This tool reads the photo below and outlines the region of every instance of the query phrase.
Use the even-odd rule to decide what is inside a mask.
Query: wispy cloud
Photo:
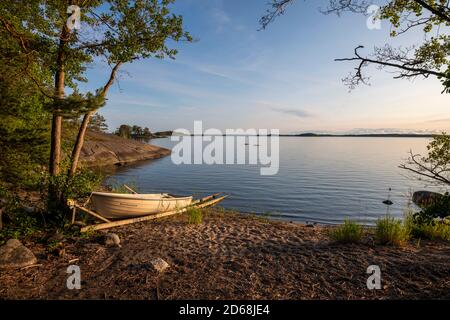
[[[450,123],[450,118],[445,118],[443,119],[434,119],[425,121],[425,122],[430,123]]]
[[[310,113],[300,109],[290,109],[276,108],[272,108],[272,110],[277,112],[289,115],[292,115],[301,118],[307,118],[312,117],[312,113],[311,115]]]
[[[223,9],[216,7],[211,10],[211,14],[212,18],[216,23],[217,24],[216,31],[218,33],[220,33],[224,31],[226,27],[230,24],[231,20],[231,19],[228,15]]]

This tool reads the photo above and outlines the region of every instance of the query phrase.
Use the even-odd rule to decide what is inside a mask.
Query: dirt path
[[[403,248],[374,245],[370,238],[365,239],[365,245],[337,245],[329,241],[324,227],[309,227],[292,223],[272,222],[252,217],[211,212],[200,225],[189,225],[184,217],[175,217],[156,222],[144,223],[111,230],[122,238],[122,248],[108,248],[93,240],[75,239],[67,242],[65,246],[66,255],[61,258],[47,254],[43,246],[35,245],[30,248],[37,254],[41,266],[19,271],[0,271],[0,299],[195,299],[423,299],[450,298],[450,243],[421,241],[419,246],[414,242]],[[66,285],[68,261],[76,258],[81,270],[82,290],[67,290]],[[382,269],[382,290],[368,290],[366,286],[367,277],[366,270],[369,265],[378,265]],[[158,278],[148,262],[157,257],[163,258],[172,266]]]

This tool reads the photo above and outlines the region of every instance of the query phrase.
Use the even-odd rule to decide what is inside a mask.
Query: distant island
[[[302,133],[300,134],[280,134],[280,136],[284,136],[307,137],[414,137],[427,138],[431,138],[435,135],[433,134],[428,134],[430,133],[425,134],[407,133],[388,133],[384,134],[380,133],[366,134],[329,134],[307,133]]]
[[[432,138],[436,135],[428,133],[426,134],[402,133],[376,134],[329,134],[323,133],[325,134],[313,133],[301,133],[299,134],[280,134],[277,136],[284,137],[390,137],[394,138],[396,137],[419,138]],[[252,135],[248,134],[241,134],[243,135],[235,134],[228,135],[224,134],[222,135],[206,135],[209,136],[259,136],[259,134]],[[190,134],[190,136],[206,136],[203,134]],[[183,134],[179,134],[177,135],[183,136]],[[269,133],[268,136],[272,136]]]

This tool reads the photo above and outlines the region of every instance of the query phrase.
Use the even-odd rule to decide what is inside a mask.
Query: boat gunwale
[[[154,197],[146,197],[145,198],[146,194],[126,194],[117,193],[97,192],[92,192],[91,196],[98,196],[108,198],[115,198],[132,200],[161,201],[161,200],[168,201],[172,201],[193,199],[193,196],[173,197],[157,197],[154,195],[168,195],[166,194],[148,194],[146,195],[150,195]]]

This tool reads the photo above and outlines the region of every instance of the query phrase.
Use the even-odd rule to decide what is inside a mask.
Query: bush
[[[439,221],[444,221],[447,217],[447,220],[450,219],[450,194],[446,193],[424,208],[419,212],[414,213],[410,213],[408,218],[412,224],[418,227],[423,227],[430,230],[438,225],[439,225]],[[444,225],[437,227],[443,231],[445,228],[445,222]]]
[[[425,223],[426,224],[430,223],[437,218],[444,218],[450,216],[450,194],[446,193],[424,208],[419,212],[413,214],[415,221],[421,224]]]
[[[414,237],[432,240],[440,239],[449,241],[450,239],[450,225],[449,225],[442,223],[437,223],[433,224],[429,224],[417,225],[412,231]]]
[[[42,176],[40,187],[41,198],[44,204],[46,202],[46,216],[49,222],[53,224],[57,227],[66,227],[70,213],[66,204],[62,202],[71,199],[81,201],[85,199],[101,185],[102,175],[95,171],[89,169],[81,168],[70,180],[66,174],[62,174],[53,177],[47,174]],[[62,193],[62,197],[55,198],[55,196],[50,196],[48,192],[50,188],[56,190],[60,190]]]
[[[330,235],[333,240],[340,243],[359,243],[363,235],[363,229],[360,225],[355,222],[346,219],[343,225],[341,225],[332,230]]]
[[[3,209],[2,219],[3,227],[0,231],[0,245],[4,244],[7,240],[12,238],[17,239],[21,239],[29,237],[37,233],[43,229],[44,223],[39,214],[27,212],[21,205],[18,197],[10,194],[3,190],[0,190],[2,194],[2,198],[6,198],[6,205]]]
[[[203,219],[203,214],[201,209],[192,207],[187,209],[188,220],[189,224],[201,224]]]
[[[416,214],[412,213],[408,213],[405,219],[408,225],[409,230],[412,237],[422,239],[436,240],[437,239],[445,240],[450,241],[450,219],[448,218],[442,219],[436,218],[430,221],[424,222],[421,218],[418,219]]]
[[[400,246],[404,244],[409,238],[410,231],[408,226],[401,221],[389,216],[385,216],[377,221],[376,228],[375,237],[378,243],[383,244],[396,245]]]
[[[90,195],[90,193],[100,186],[103,179],[103,175],[93,170],[81,168],[70,180],[65,173],[58,176],[52,177],[47,174],[42,177],[41,182],[40,188],[42,193],[46,193],[50,185],[54,185],[57,190],[61,190],[67,199],[81,199],[86,197]]]

